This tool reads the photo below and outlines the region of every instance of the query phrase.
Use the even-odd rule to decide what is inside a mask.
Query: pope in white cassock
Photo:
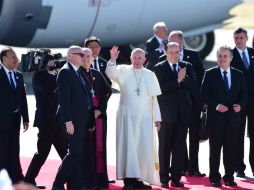
[[[116,159],[117,179],[124,179],[124,190],[137,189],[151,189],[151,186],[143,183],[144,181],[150,184],[159,184],[158,168],[156,164],[158,156],[157,147],[157,136],[156,129],[159,130],[161,118],[159,106],[157,100],[157,96],[161,94],[161,92],[158,81],[155,74],[149,70],[142,67],[146,59],[145,56],[145,52],[139,48],[134,49],[131,53],[131,65],[120,65],[116,66],[116,60],[119,54],[118,47],[114,46],[110,51],[111,57],[107,64],[106,73],[108,77],[119,85],[120,89],[120,100],[117,112],[116,127]]]

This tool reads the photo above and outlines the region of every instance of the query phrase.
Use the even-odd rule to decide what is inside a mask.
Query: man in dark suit
[[[146,68],[152,71],[154,71],[154,67],[159,61],[159,57],[165,53],[166,51],[167,41],[168,29],[165,23],[163,22],[158,22],[153,26],[153,30],[154,34],[150,39],[149,38],[146,42],[145,48],[146,54],[147,63]]]
[[[86,184],[85,183],[86,170],[84,165],[90,164],[85,162],[85,157],[86,151],[89,149],[88,132],[94,130],[94,125],[90,124],[90,120],[94,119],[94,116],[92,108],[91,95],[84,81],[81,77],[80,71],[78,69],[83,63],[83,57],[84,53],[80,46],[71,46],[68,50],[67,55],[67,59],[68,63],[63,66],[59,72],[57,78],[57,89],[59,105],[57,112],[57,120],[64,124],[67,135],[68,143],[69,147],[69,151],[62,163],[55,178],[52,189],[57,190],[64,190],[64,185],[69,179],[72,183],[72,188],[77,189],[85,189]]]
[[[191,176],[204,177],[205,175],[206,174],[200,172],[199,169],[198,159],[199,147],[199,137],[200,115],[201,109],[203,106],[203,102],[200,97],[197,99],[193,99],[192,110],[190,120],[190,122],[188,126],[189,130],[189,148],[187,148],[187,143],[186,145],[186,149],[184,166],[183,173],[184,175]],[[182,32],[180,31],[171,31],[168,37],[168,41],[171,42],[176,42],[179,44],[180,48],[180,60],[182,61],[186,61],[192,64],[192,67],[195,75],[195,79],[196,79],[199,85],[198,86],[200,87],[203,77],[204,73],[204,69],[202,61],[200,58],[199,53],[195,51],[186,49],[184,47],[184,37]],[[166,59],[166,55],[165,54],[160,57],[161,62],[162,61]],[[198,91],[193,93],[199,93],[199,89],[198,87]],[[186,132],[186,136],[187,138],[187,134]]]
[[[37,151],[34,155],[26,173],[25,177],[25,181],[34,185],[36,185],[35,179],[38,175],[41,168],[45,162],[51,149],[51,145],[53,144],[61,159],[63,159],[67,153],[67,141],[63,130],[60,126],[56,124],[56,112],[58,104],[56,91],[57,87],[56,81],[57,71],[59,69],[51,69],[54,65],[54,61],[50,60],[47,67],[45,69],[35,72],[32,80],[32,84],[36,101],[36,109],[34,123],[33,127],[38,127],[39,132],[38,133],[37,147]],[[41,189],[46,186],[36,186]]]
[[[158,79],[162,93],[158,98],[162,118],[161,129],[159,132],[159,151],[160,173],[160,180],[162,188],[168,187],[169,177],[169,171],[171,174],[171,186],[176,187],[182,187],[185,185],[180,182],[182,169],[183,169],[185,148],[185,136],[187,129],[191,105],[191,89],[195,87],[195,83],[191,64],[183,61],[179,61],[180,51],[178,43],[174,42],[170,42],[167,46],[167,59],[155,65],[155,73]],[[170,158],[172,154],[171,165],[170,162]]]
[[[90,36],[92,37],[87,38],[84,43],[84,46],[91,49],[92,50],[92,54],[94,58],[94,61],[92,65],[90,66],[94,69],[100,71],[109,84],[112,85],[112,83],[111,81],[105,73],[106,68],[107,64],[107,61],[101,57],[99,56],[101,49],[101,43],[100,39],[94,36]]]
[[[234,41],[236,46],[233,50],[233,58],[231,66],[243,72],[248,89],[248,101],[246,109],[242,111],[241,121],[241,125],[239,134],[238,138],[236,158],[237,158],[235,171],[237,172],[237,177],[245,177],[244,171],[246,167],[244,163],[244,139],[245,135],[246,115],[248,119],[248,132],[250,141],[249,160],[252,171],[254,177],[254,98],[253,100],[254,94],[254,49],[246,46],[246,43],[248,39],[247,31],[242,28],[238,28],[234,33]]]
[[[247,99],[247,89],[244,76],[241,71],[229,66],[233,56],[232,50],[226,46],[221,46],[217,52],[217,62],[218,66],[210,69],[206,71],[201,90],[201,93],[208,108],[207,115],[207,126],[209,129],[209,136],[210,154],[209,163],[210,169],[209,178],[212,186],[217,187],[221,187],[221,175],[219,172],[220,158],[221,150],[223,147],[223,162],[225,170],[225,175],[222,177],[226,186],[237,186],[233,177],[235,166],[235,150],[237,142],[236,138],[240,128],[241,112],[246,105]]]
[[[21,115],[23,120],[24,131],[28,130],[29,122],[28,113],[27,102],[24,83],[22,74],[18,71],[14,71],[16,66],[19,61],[16,54],[12,48],[5,48],[0,52],[0,57],[2,64],[0,70],[0,84],[1,88],[0,93],[0,126],[0,171],[2,168],[6,168],[11,178],[13,183],[17,183],[24,178],[21,167],[19,158],[20,146],[19,141],[20,135],[20,131]]]

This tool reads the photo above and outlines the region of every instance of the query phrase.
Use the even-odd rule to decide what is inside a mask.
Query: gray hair
[[[178,43],[174,42],[169,42],[167,45],[167,49],[173,48],[174,47],[178,47],[180,50],[180,47]]]
[[[84,55],[87,51],[88,52],[92,54],[92,50],[89,48],[83,48]]]
[[[158,29],[163,27],[167,28],[166,24],[164,24],[166,23],[161,21],[156,23],[155,23],[153,27],[153,31],[155,34],[158,30]]]
[[[178,30],[173,30],[175,31],[171,31],[168,37],[169,38],[171,37],[169,36],[177,35],[178,38],[183,39],[184,38],[183,33],[182,31]]]
[[[221,46],[220,46],[217,51],[217,56],[219,52],[219,51],[224,50],[226,50],[230,52],[231,57],[233,57],[233,51],[229,46],[225,45]]]

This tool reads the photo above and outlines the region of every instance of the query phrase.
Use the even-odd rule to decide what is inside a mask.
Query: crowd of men
[[[214,187],[222,187],[221,178],[226,186],[235,187],[234,173],[239,177],[245,177],[244,149],[245,125],[250,139],[249,160],[250,166],[254,175],[254,94],[254,49],[246,46],[248,38],[247,31],[240,27],[232,34],[236,46],[233,50],[226,45],[218,48],[217,53],[217,66],[205,71],[198,52],[184,48],[184,34],[180,31],[171,31],[168,35],[168,28],[164,22],[157,22],[153,28],[154,35],[147,40],[145,49],[136,48],[132,50],[130,58],[131,65],[124,64],[118,65],[116,61],[120,52],[117,46],[111,47],[109,62],[100,57],[101,43],[97,37],[91,37],[86,39],[83,47],[73,45],[68,48],[66,64],[60,69],[54,66],[54,61],[50,60],[46,67],[33,73],[32,84],[36,101],[36,111],[33,126],[38,128],[37,151],[34,155],[25,175],[22,172],[19,155],[19,140],[21,117],[25,132],[29,125],[28,108],[23,77],[17,69],[19,61],[15,52],[12,48],[5,48],[1,51],[0,84],[1,88],[0,95],[1,112],[0,117],[0,170],[5,168],[8,172],[13,184],[23,181],[43,189],[45,186],[36,184],[36,178],[47,158],[53,144],[62,161],[52,186],[52,190],[64,190],[66,185],[68,190],[109,189],[109,184],[115,180],[109,180],[107,172],[107,116],[107,103],[112,93],[112,80],[120,86],[120,100],[117,112],[116,123],[116,178],[124,182],[123,190],[142,189],[152,189],[151,185],[157,185],[163,188],[174,187],[185,187],[181,180],[182,176],[203,177],[207,175],[200,171],[198,162],[200,117],[201,111],[207,110],[207,126],[209,133],[209,146],[210,150],[209,165],[209,175],[210,185]],[[225,173],[222,177],[219,171],[221,151],[222,147]],[[189,143],[185,142],[189,132]]]

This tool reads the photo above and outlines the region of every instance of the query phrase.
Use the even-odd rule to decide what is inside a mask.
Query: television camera
[[[61,68],[66,62],[66,60],[64,60],[61,53],[58,53],[52,54],[50,49],[41,49],[37,50],[31,50],[26,54],[22,54],[21,59],[22,67],[22,71],[24,72],[28,72],[44,70],[46,69],[50,71]],[[50,66],[48,65],[49,61],[53,61],[53,66]]]

